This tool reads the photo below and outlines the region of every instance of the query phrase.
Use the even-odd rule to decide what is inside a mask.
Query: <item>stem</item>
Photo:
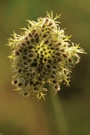
[[[52,92],[52,88],[50,92],[51,92],[51,98],[52,104],[54,111],[55,116],[58,129],[59,135],[68,135],[68,131],[66,121],[64,116],[62,107],[60,101],[58,94],[54,95],[53,90]]]

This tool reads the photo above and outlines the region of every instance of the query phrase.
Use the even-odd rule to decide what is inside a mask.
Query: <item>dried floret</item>
[[[71,77],[72,69],[80,60],[80,56],[77,54],[81,53],[85,53],[84,50],[79,47],[79,45],[75,44],[70,41],[70,37],[64,34],[64,30],[60,28],[59,24],[61,23],[55,20],[61,17],[56,15],[55,19],[54,17],[53,19],[53,12],[49,13],[47,11],[47,15],[45,17],[37,19],[37,22],[29,20],[28,23],[28,28],[23,28],[23,34],[19,35],[14,32],[12,36],[9,40],[9,41],[8,45],[11,47],[12,51],[10,57],[12,64],[12,69],[13,73],[12,84],[16,86],[16,90],[17,90],[24,95],[35,95],[38,99],[43,98],[48,90],[47,89],[46,84],[50,84],[56,92],[60,90],[60,86],[62,82],[67,83],[65,84],[69,86],[70,79]]]

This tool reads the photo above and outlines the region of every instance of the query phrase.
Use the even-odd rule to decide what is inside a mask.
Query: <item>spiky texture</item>
[[[59,23],[59,22],[55,20],[61,16],[55,16],[57,17],[53,18],[53,12],[49,13],[47,12],[46,16],[42,18],[37,19],[37,22],[29,20],[28,23],[28,27],[23,29],[22,35],[19,35],[14,32],[12,36],[9,40],[9,41],[8,45],[11,47],[12,51],[10,56],[8,57],[10,58],[12,62],[12,68],[13,74],[12,85],[13,83],[16,87],[16,91],[17,90],[24,95],[28,95],[32,94],[36,96],[38,99],[43,98],[44,98],[46,91],[47,91],[46,84],[50,84],[56,92],[60,89],[60,85],[63,81],[67,85],[69,86],[69,84],[71,76],[72,68],[79,62],[80,58],[78,54],[79,53],[86,53],[77,44],[71,43],[69,37],[64,34],[64,30],[60,28]]]

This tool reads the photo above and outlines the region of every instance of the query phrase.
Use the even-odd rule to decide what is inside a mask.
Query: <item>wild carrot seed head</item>
[[[45,17],[37,19],[37,22],[36,22],[29,20],[28,23],[28,28],[23,28],[23,35],[19,35],[15,33],[14,32],[12,36],[9,40],[8,44],[11,48],[12,50],[10,58],[12,62],[12,67],[13,75],[12,84],[15,85],[17,90],[24,95],[28,95],[32,93],[34,95],[39,99],[43,97],[44,99],[45,92],[47,89],[44,84],[51,84],[56,93],[60,88],[60,83],[65,82],[68,86],[70,81],[72,69],[78,63],[80,59],[78,53],[84,53],[83,49],[80,48],[79,45],[75,45],[71,43],[69,37],[65,36],[64,32],[65,31],[60,28],[59,23],[59,22],[55,20],[61,16],[55,16],[57,17],[53,18],[53,14],[51,11],[50,15],[48,12]]]

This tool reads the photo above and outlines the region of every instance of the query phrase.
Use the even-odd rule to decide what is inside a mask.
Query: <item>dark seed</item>
[[[43,65],[44,64],[40,59],[40,64]]]
[[[41,56],[40,60],[42,61],[43,59]]]
[[[27,73],[27,75],[30,75],[30,73]]]
[[[52,44],[49,44],[49,46],[52,46]]]
[[[27,52],[27,49],[24,49],[24,53]]]
[[[47,17],[46,20],[47,23],[49,21]]]
[[[27,72],[25,71],[29,68],[27,67],[26,66],[24,72]]]
[[[48,65],[47,64],[47,68],[50,68],[52,66]]]
[[[56,44],[59,45],[61,45],[61,43]]]
[[[37,54],[37,59],[39,59],[39,54]]]
[[[43,25],[42,28],[45,28],[45,25]]]
[[[14,84],[17,84],[17,80],[16,81],[15,79]]]
[[[66,50],[62,49],[60,51],[64,52]]]
[[[33,81],[31,79],[30,81],[30,85],[33,85]]]
[[[34,61],[36,62],[37,60],[35,57]]]
[[[37,44],[39,41],[39,37],[37,37],[36,40]]]
[[[59,63],[61,60],[61,58],[58,58]]]
[[[34,72],[32,73],[33,77],[36,73]]]
[[[37,64],[36,61],[35,63],[34,61],[31,65],[31,66],[35,66],[36,68]]]
[[[53,71],[51,72],[54,74],[57,72]]]
[[[47,35],[48,34],[44,34],[43,37],[46,37]]]
[[[55,50],[53,49],[55,48],[51,47],[52,50]]]
[[[41,47],[36,48],[39,50],[40,48]]]
[[[25,81],[25,85],[26,87],[29,81]]]
[[[53,68],[56,68],[56,66],[53,66]]]
[[[67,57],[67,55],[65,54],[62,55],[65,57]]]
[[[23,56],[23,59],[26,60],[26,56]]]
[[[33,34],[37,31],[35,30],[33,30],[32,33]]]
[[[31,62],[31,59],[29,59],[28,62]]]
[[[28,94],[28,92],[26,92],[25,91],[24,96],[27,96]]]
[[[50,53],[51,53],[51,51],[47,52]]]
[[[47,61],[47,58],[44,58],[44,61]]]
[[[41,70],[40,66],[39,68],[38,66],[38,72],[42,71]]]
[[[60,53],[58,52],[57,51],[56,55],[60,56]]]
[[[33,37],[31,40],[32,44],[34,41]]]
[[[51,26],[53,24],[51,22],[47,25]]]
[[[41,74],[46,75],[46,72],[42,71],[44,72]]]
[[[17,55],[19,55],[19,52],[17,51],[14,53]]]
[[[71,63],[71,59],[69,59],[70,64]]]
[[[37,32],[35,35],[35,37],[38,37],[39,36]]]
[[[56,84],[55,89],[58,89],[58,86]]]
[[[56,48],[57,52],[59,49],[60,48]]]
[[[29,57],[33,57],[33,56],[32,52],[30,55],[29,53]]]
[[[19,69],[18,72],[19,74],[21,71],[21,69]]]
[[[48,44],[49,41],[47,40],[43,43]]]
[[[45,75],[44,72],[39,76],[42,78],[44,78]]]
[[[53,75],[51,75],[51,78],[55,78],[55,76]]]
[[[43,51],[45,52],[46,49],[44,47]]]
[[[19,83],[18,86],[22,86],[22,83]]]
[[[43,53],[43,51],[39,52],[42,53]]]
[[[54,63],[58,62],[56,61],[58,60],[54,59]]]
[[[36,86],[36,83],[32,84],[35,86]]]
[[[37,90],[37,87],[34,87],[34,90]]]
[[[39,83],[40,82],[36,82],[37,86]]]
[[[37,78],[41,81],[42,80],[41,77],[39,77]]]
[[[28,37],[32,37],[31,33],[27,34],[30,36]]]
[[[42,57],[44,57],[42,53],[41,56]]]
[[[28,49],[32,49],[34,47],[32,46],[28,46]]]
[[[22,49],[19,49],[19,52],[22,52]]]
[[[47,61],[50,63],[53,61],[49,60]]]
[[[22,46],[25,46],[25,43],[22,43]]]
[[[25,42],[28,44],[30,44],[30,42],[28,41]]]
[[[25,37],[25,40],[28,40],[28,37]]]
[[[29,64],[25,61],[24,64],[25,65]]]
[[[55,83],[58,81],[54,80],[51,82]]]

